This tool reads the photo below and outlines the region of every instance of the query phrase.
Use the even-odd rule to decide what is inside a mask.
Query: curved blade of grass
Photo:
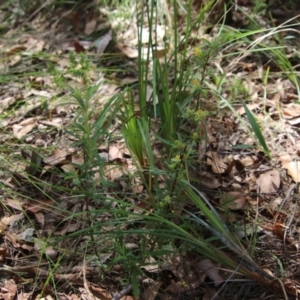
[[[270,160],[271,158],[270,152],[269,150],[263,135],[257,122],[253,115],[244,102],[243,105],[249,122],[259,142],[263,149],[265,154],[267,155]]]
[[[144,167],[143,140],[140,131],[137,120],[138,119],[134,108],[134,98],[132,90],[129,89],[126,91],[127,95],[127,102],[123,96],[123,100],[124,110],[123,114],[126,120],[122,128],[123,135],[126,143],[132,155],[137,161],[140,167]]]
[[[259,142],[268,158],[271,158],[270,152],[258,124],[255,119],[253,115],[246,105],[247,104],[243,103],[244,108],[249,122]],[[221,100],[219,104],[219,108],[228,107],[243,125],[244,126],[249,129],[249,127],[243,118],[237,114],[235,109],[233,107],[229,102],[229,101],[222,96],[221,93],[216,90],[210,83],[205,81],[205,84],[220,97]]]
[[[117,219],[108,221],[104,224],[95,224],[93,229],[96,234],[102,234],[113,238],[133,234],[141,237],[147,235],[155,236],[164,238],[166,243],[173,240],[178,239],[185,241],[194,246],[197,252],[210,259],[221,264],[239,272],[250,278],[266,284],[270,284],[271,280],[275,278],[267,274],[262,270],[250,259],[243,253],[237,253],[238,257],[232,257],[212,244],[210,239],[206,239],[199,235],[192,234],[182,225],[184,224],[188,225],[190,218],[182,217],[181,220],[182,222],[180,226],[175,223],[171,220],[154,212],[149,215],[143,215],[130,212],[126,212],[126,216],[124,216],[124,210],[122,210],[122,217]],[[145,224],[150,224],[150,227],[120,230],[116,228],[120,223],[124,227],[126,223],[131,224],[135,222],[141,222]],[[98,226],[106,226],[115,229],[109,232],[101,232]],[[111,213],[120,214],[119,209],[112,209]],[[159,224],[159,228],[153,227],[153,224]]]

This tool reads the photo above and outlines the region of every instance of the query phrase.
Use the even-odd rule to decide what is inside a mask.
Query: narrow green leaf
[[[263,149],[265,154],[270,158],[271,158],[270,152],[267,145],[263,135],[257,122],[255,118],[244,102],[243,104],[244,108],[249,122],[259,142]]]

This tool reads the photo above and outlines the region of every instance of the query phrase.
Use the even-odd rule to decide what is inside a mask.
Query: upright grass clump
[[[123,121],[124,123],[122,127],[122,132],[125,138],[128,147],[133,157],[136,161],[136,164],[142,169],[146,164],[144,152],[144,145],[141,132],[138,126],[138,119],[136,115],[137,113],[135,110],[134,98],[133,91],[127,88],[122,95],[122,99],[124,110],[122,113],[123,117]],[[148,130],[148,128],[145,129]]]
[[[153,33],[158,23],[158,15],[154,1],[149,1],[148,6],[143,9],[138,24],[139,55],[138,59],[139,73],[139,102],[134,104],[132,95],[124,114],[125,120],[123,127],[124,138],[131,149],[135,158],[140,157],[137,161],[143,172],[148,174],[146,189],[149,197],[152,201],[147,203],[151,208],[152,213],[138,216],[133,213],[131,218],[141,218],[144,225],[140,228],[123,230],[121,234],[126,235],[137,234],[141,239],[146,235],[155,240],[161,237],[167,237],[166,242],[172,244],[172,251],[182,253],[187,249],[191,249],[217,262],[250,278],[268,285],[272,284],[273,277],[267,274],[257,266],[239,239],[229,229],[209,200],[191,184],[189,173],[192,167],[196,163],[194,146],[205,137],[199,128],[199,122],[205,123],[208,112],[201,109],[201,101],[193,98],[197,95],[200,99],[206,93],[215,93],[216,87],[208,83],[209,78],[215,78],[217,85],[220,89],[217,93],[221,93],[225,78],[213,77],[210,62],[218,55],[218,51],[223,45],[218,42],[223,39],[222,35],[217,41],[204,43],[204,48],[196,50],[196,56],[198,64],[198,71],[192,70],[192,66],[187,62],[188,52],[188,42],[191,30],[196,24],[191,22],[191,0],[185,6],[187,10],[186,26],[187,30],[183,39],[179,39],[179,29],[177,28],[178,6],[176,1],[172,2],[169,15],[172,21],[169,32],[173,36],[168,40],[174,43],[171,47],[165,40],[163,57],[158,57],[156,49],[157,43],[156,37]],[[147,51],[143,46],[142,41],[145,16],[149,31],[149,38]],[[153,152],[153,146],[156,141],[163,145],[163,149],[158,159]],[[196,19],[196,23],[201,20],[214,1],[210,1],[203,9]],[[194,204],[200,214],[189,211],[185,206],[186,201]],[[150,81],[153,89],[152,102],[147,100],[147,87]],[[203,229],[209,230],[211,236],[204,236],[196,230],[199,226]],[[174,246],[174,239],[180,239],[183,244]],[[199,80],[193,81],[193,72],[197,73]],[[149,107],[153,109],[154,118],[150,118]],[[154,120],[160,124],[159,128],[152,126]],[[179,222],[174,223],[174,215],[175,211]],[[164,183],[159,182],[159,178],[158,174],[164,178]],[[157,164],[157,160],[163,160],[163,164]],[[179,211],[186,216],[177,215]],[[169,75],[174,71],[174,77]],[[224,39],[224,43],[231,42]],[[236,38],[235,34],[230,36]]]
[[[123,127],[126,131],[126,135],[125,139],[128,145],[136,145],[130,149],[136,152],[133,157],[137,157],[140,165],[142,164],[142,149],[146,147],[138,142],[137,126],[133,126],[139,119],[143,120],[143,131],[151,132],[153,121],[149,118],[154,115],[154,119],[160,123],[160,127],[158,131],[158,138],[162,141],[169,155],[169,159],[173,157],[173,152],[174,142],[178,140],[179,130],[182,124],[183,116],[185,109],[191,102],[193,95],[190,91],[192,72],[187,60],[188,56],[188,44],[191,28],[197,26],[201,19],[214,2],[210,0],[192,23],[191,17],[192,13],[192,1],[188,1],[186,8],[186,30],[184,38],[179,40],[178,25],[178,3],[173,0],[171,9],[173,17],[173,21],[164,1],[149,1],[147,5],[143,5],[138,22],[138,77],[139,81],[138,86],[138,103],[134,105],[132,92],[130,95],[129,101],[125,110],[125,123]],[[153,34],[156,30],[160,17],[161,11],[158,10],[159,2],[165,9],[165,18],[169,23],[165,24],[166,37],[163,46],[163,56],[161,57],[157,48],[158,44],[157,35]],[[145,48],[142,42],[145,30],[145,26],[148,30],[149,34],[148,46]],[[152,95],[150,101],[148,96],[149,84],[152,88]],[[132,134],[128,134],[129,127],[133,129]],[[144,126],[149,126],[148,131]]]
[[[183,112],[188,105],[193,105],[193,94],[191,90],[191,84],[193,73],[192,66],[189,61],[189,54],[188,50],[191,37],[191,33],[193,29],[198,27],[202,18],[203,18],[213,4],[213,1],[209,1],[202,8],[198,15],[192,21],[193,10],[192,1],[188,1],[184,6],[180,1],[172,1],[168,12],[169,18],[169,24],[166,24],[166,33],[169,37],[165,39],[164,47],[166,51],[162,59],[157,56],[153,56],[153,87],[158,96],[158,102],[153,104],[158,106],[161,126],[158,136],[166,141],[165,145],[166,149],[169,154],[169,158],[173,156],[172,145],[178,137],[182,123]],[[180,34],[180,30],[178,26],[180,14],[178,12],[184,10],[185,16],[185,31],[183,37]],[[158,45],[157,40],[152,40],[150,34],[149,45]],[[152,10],[149,18],[149,23],[153,23],[153,12]],[[152,53],[156,53],[156,48],[151,46]]]

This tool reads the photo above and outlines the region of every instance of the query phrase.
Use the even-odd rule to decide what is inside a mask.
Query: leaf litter
[[[72,139],[63,129],[72,122],[75,107],[59,105],[66,92],[57,91],[51,77],[46,75],[29,77],[25,74],[20,81],[8,81],[1,85],[1,112],[5,117],[0,120],[3,134],[8,133],[6,143],[20,143],[10,158],[3,148],[1,157],[8,172],[0,177],[4,181],[0,228],[3,239],[0,250],[2,264],[1,270],[7,279],[0,292],[3,299],[11,299],[16,296],[20,299],[34,299],[34,292],[22,293],[15,281],[19,284],[25,283],[31,288],[30,280],[37,276],[43,283],[51,275],[57,282],[70,283],[78,287],[78,294],[59,293],[59,299],[134,299],[129,295],[123,295],[119,275],[103,282],[91,282],[101,269],[92,259],[81,262],[73,256],[52,275],[50,266],[59,256],[84,246],[89,237],[84,237],[76,244],[69,236],[54,246],[45,236],[63,236],[77,231],[87,225],[84,220],[70,216],[69,212],[78,213],[82,210],[82,199],[71,196],[84,155],[71,147]],[[243,62],[252,57],[248,54],[240,57],[226,67],[228,82],[239,76],[253,101],[248,107],[259,121],[273,158],[271,162],[258,150],[257,141],[238,121],[237,116],[220,111],[221,119],[207,118],[207,125],[203,130],[207,135],[207,141],[198,148],[198,161],[205,161],[201,170],[196,170],[195,177],[215,205],[229,214],[235,211],[246,214],[253,223],[262,223],[258,245],[262,250],[271,249],[280,260],[285,259],[285,278],[292,278],[289,285],[296,286],[294,277],[295,267],[283,246],[287,244],[297,248],[299,207],[297,206],[296,187],[290,189],[300,178],[298,165],[299,135],[296,125],[299,121],[299,103],[290,102],[298,98],[297,92],[290,80],[283,80],[280,75],[262,88],[259,82],[249,79],[249,73],[254,79],[254,72],[259,76],[265,66]],[[92,14],[83,21],[76,14],[68,16],[71,21],[71,28],[77,35],[71,37],[65,32],[71,32],[65,24],[54,17],[49,24],[40,13],[36,13],[32,28],[41,34],[39,23],[57,30],[55,37],[48,33],[39,35],[20,33],[19,38],[5,45],[2,40],[1,45],[7,55],[1,64],[1,72],[14,68],[17,75],[37,68],[46,73],[45,63],[56,63],[57,68],[66,72],[69,64],[68,51],[91,53],[95,58],[104,57],[112,40],[112,33],[121,22],[97,24],[100,18],[97,14]],[[170,273],[167,279],[144,281],[145,287],[141,299],[154,299],[158,294],[162,300],[196,289],[192,297],[197,297],[201,286],[203,299],[218,299],[217,287],[227,279],[220,266],[189,251],[186,256],[165,258],[163,270]],[[125,143],[121,142],[101,150],[109,164],[104,175],[113,183],[120,184],[123,190],[131,189],[133,203],[136,195],[142,195],[144,187],[140,182],[132,182],[129,189],[128,183],[119,181],[126,175],[134,174],[135,168]],[[129,66],[133,66],[132,60],[138,56],[136,28],[132,25],[124,34],[117,31],[120,35],[114,49]],[[260,265],[271,266],[269,272],[279,274],[276,264],[265,250],[256,258]],[[116,92],[118,85],[107,82],[98,91],[102,103]],[[59,184],[64,186],[64,177],[54,172],[59,170],[73,177],[73,182],[60,191],[56,191],[51,185]],[[81,38],[79,32],[89,35],[103,29],[108,30],[92,43]],[[21,147],[32,150],[29,160],[20,160]],[[35,64],[33,56],[42,53],[48,53],[41,65]],[[166,32],[164,26],[159,26],[156,33],[161,45]],[[99,262],[103,264],[112,257],[112,253],[104,253]],[[96,217],[99,222],[110,219],[109,213]],[[98,70],[88,74],[93,81],[98,79]],[[241,104],[237,111],[242,119],[246,115]],[[69,79],[75,85],[83,83],[70,75]],[[146,43],[150,34],[147,27],[143,33]],[[132,78],[126,76],[119,82],[133,82]],[[93,176],[101,181],[101,174],[94,170]],[[148,273],[159,273],[158,268],[151,270],[144,268]],[[11,189],[17,190],[19,197],[12,197]],[[41,181],[49,183],[47,188],[38,186]],[[153,54],[160,58],[158,51],[170,51],[164,47]],[[93,203],[88,209],[97,209],[97,203]],[[51,197],[45,199],[43,188]],[[226,60],[221,54],[219,58],[223,64]],[[145,44],[144,55],[148,55],[148,48]],[[33,152],[41,153],[35,160]],[[213,285],[207,286],[204,281],[211,281]],[[39,172],[27,165],[39,167]],[[154,257],[151,263],[159,265]],[[132,288],[124,287],[128,294]],[[42,268],[41,262],[50,269]],[[262,91],[266,92],[265,97],[261,96]],[[44,299],[52,299],[51,294]],[[97,61],[93,66],[96,70]]]

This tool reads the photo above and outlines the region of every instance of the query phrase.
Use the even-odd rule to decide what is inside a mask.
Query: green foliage
[[[271,159],[271,155],[265,140],[263,135],[257,122],[253,115],[244,102],[243,105],[248,119],[251,126],[255,134],[266,155]]]
[[[138,119],[137,114],[139,113],[135,111],[134,106],[134,100],[133,91],[127,89],[123,94],[123,108],[124,106],[123,119],[124,117],[123,123],[122,132],[128,147],[132,155],[136,160],[139,166],[143,168],[145,164],[144,153],[144,145],[140,129],[138,125]]]
[[[187,41],[191,31],[186,32],[185,40],[178,40],[176,22],[178,5],[174,4],[173,36],[168,38],[175,43],[172,53],[166,51],[163,58],[152,57],[149,53],[155,53],[153,37],[150,32],[148,47],[148,56],[144,59],[143,52],[142,35],[144,31],[139,30],[139,51],[138,64],[139,70],[138,103],[134,103],[133,92],[127,90],[122,97],[123,101],[122,113],[124,118],[123,123],[123,136],[131,152],[136,159],[137,165],[142,174],[148,178],[146,187],[150,201],[145,203],[154,207],[153,213],[148,216],[143,215],[142,220],[145,229],[124,232],[124,235],[135,233],[141,238],[146,232],[156,241],[160,235],[174,239],[180,239],[184,243],[190,244],[197,251],[203,255],[232,268],[238,268],[239,262],[230,257],[196,232],[195,228],[199,226],[208,230],[227,247],[232,251],[242,256],[249,266],[257,267],[236,237],[227,227],[217,212],[204,195],[191,186],[189,177],[190,169],[195,163],[197,155],[194,145],[204,139],[198,125],[200,121],[204,123],[209,113],[201,108],[201,103],[193,100],[195,96],[203,96],[205,92],[204,87],[207,77],[214,73],[210,68],[210,64],[217,54],[221,46],[220,42],[225,36],[216,41],[203,43],[201,48],[196,48],[194,60],[197,69],[192,69],[193,65],[183,68],[187,54]],[[180,226],[175,225],[170,214],[170,209],[177,207],[187,197],[201,212],[205,218],[199,218],[188,211],[185,211],[195,223],[192,224],[183,218]],[[152,146],[156,140],[164,145],[164,150],[161,154],[164,159],[165,170],[158,168]],[[155,28],[154,16],[155,6],[151,1],[152,5],[148,9],[148,25],[151,29]],[[152,84],[153,92],[151,103],[147,98],[148,79],[150,74],[149,66],[152,66]],[[160,123],[160,128],[151,127],[148,110],[153,105],[154,119]],[[166,179],[164,188],[160,187],[158,174]],[[240,267],[243,273],[249,275],[248,267]],[[172,68],[175,74],[170,85],[170,74]],[[193,73],[198,73],[196,78],[192,79]],[[187,28],[191,29],[191,25],[188,20]],[[143,16],[139,24],[144,24]],[[151,133],[155,140],[150,139]],[[181,52],[179,45],[183,46]],[[159,225],[154,226],[154,221]],[[153,226],[156,230],[150,230]]]
[[[75,102],[78,106],[78,110],[77,115],[71,126],[68,130],[68,133],[75,138],[74,146],[78,147],[83,150],[84,162],[82,166],[78,166],[80,177],[78,178],[83,190],[86,190],[89,196],[93,196],[96,192],[96,188],[95,185],[99,184],[94,181],[94,168],[99,166],[101,184],[105,185],[103,168],[104,162],[97,150],[101,142],[103,143],[105,138],[109,135],[108,130],[117,108],[116,98],[113,98],[105,104],[98,116],[95,113],[91,101],[97,92],[99,85],[94,86],[89,86],[82,92],[75,88],[69,87],[72,97],[74,97]]]

